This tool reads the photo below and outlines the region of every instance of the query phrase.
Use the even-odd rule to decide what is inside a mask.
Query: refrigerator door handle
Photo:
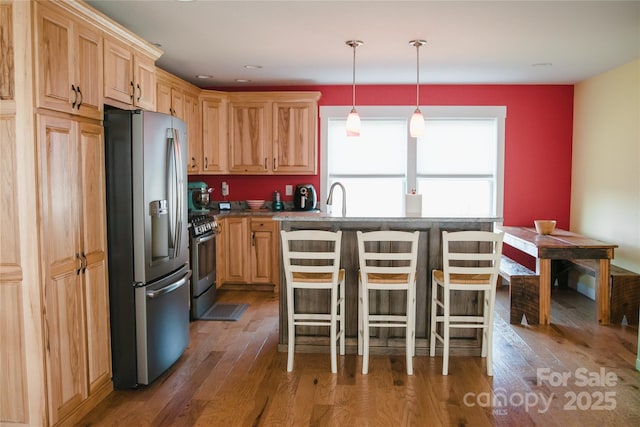
[[[173,184],[175,189],[174,194],[174,221],[173,240],[174,258],[178,257],[180,254],[182,234],[182,225],[184,221],[183,215],[184,211],[184,196],[182,191],[180,191],[181,185],[184,181],[182,166],[182,155],[178,138],[178,133],[176,129],[171,129],[171,135],[169,139],[173,161]]]
[[[157,290],[147,291],[146,294],[147,298],[153,299],[171,292],[181,287],[186,284],[188,280],[191,275],[191,271],[178,281]]]

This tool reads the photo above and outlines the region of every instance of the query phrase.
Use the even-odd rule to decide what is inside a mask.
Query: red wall
[[[570,203],[573,106],[573,85],[423,85],[420,91],[422,105],[505,105],[507,109],[505,144],[505,174],[504,225],[533,225],[533,219],[557,219],[559,228],[569,229]],[[230,186],[230,200],[261,199],[270,200],[275,189],[280,190],[284,200],[290,201],[292,197],[284,197],[285,184],[312,183],[320,190],[320,176],[239,176],[235,175],[215,176],[190,176],[190,181],[204,181],[214,188],[213,199],[220,200],[220,183],[225,180]],[[358,85],[356,96],[357,105],[413,105],[415,101],[415,85]],[[318,105],[351,105],[351,85],[334,86],[315,86],[252,88],[250,90],[289,90],[320,91],[322,95]],[[229,91],[228,88],[210,88]],[[327,196],[319,195],[320,200]]]

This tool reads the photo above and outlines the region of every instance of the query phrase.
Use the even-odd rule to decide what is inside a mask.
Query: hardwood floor
[[[501,287],[497,297],[494,343],[494,377],[485,376],[484,359],[477,357],[450,357],[449,376],[441,376],[441,357],[415,356],[413,376],[406,376],[403,354],[391,356],[371,355],[369,375],[361,375],[361,358],[352,354],[339,358],[338,374],[331,374],[329,354],[296,354],[294,372],[286,373],[286,353],[277,352],[278,322],[278,301],[275,295],[266,292],[221,291],[220,301],[251,304],[238,322],[197,321],[191,323],[191,344],[179,361],[151,386],[139,390],[115,391],[79,424],[89,426],[430,426],[446,425],[467,426],[640,426],[640,373],[635,368],[638,334],[636,326],[598,326],[595,321],[594,302],[572,291],[555,291],[552,300],[552,324],[545,326],[509,325],[508,287]]]

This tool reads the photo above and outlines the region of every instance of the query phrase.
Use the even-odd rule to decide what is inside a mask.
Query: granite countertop
[[[389,215],[376,215],[375,213],[365,216],[361,215],[355,216],[346,215],[344,218],[340,212],[335,213],[319,212],[290,211],[275,213],[274,211],[273,219],[280,221],[318,221],[341,222],[358,222],[379,221],[396,222],[419,221],[446,222],[488,222],[486,221],[499,222],[503,220],[499,217],[433,217],[409,214]]]
[[[301,221],[324,222],[365,222],[376,221],[399,222],[415,221],[444,222],[488,222],[486,221],[499,222],[503,219],[499,217],[436,217],[418,216],[414,215],[410,216],[349,216],[343,217],[339,214],[329,214],[325,212],[317,211],[273,211],[265,209],[256,210],[246,209],[232,209],[230,210],[211,210],[208,214],[218,218],[227,217],[264,217],[279,221]]]
[[[278,221],[321,221],[340,222],[375,221],[397,222],[416,221],[449,222],[488,222],[486,221],[499,222],[503,221],[501,217],[432,217],[413,214],[398,214],[394,215],[382,214],[372,211],[366,215],[349,215],[348,210],[346,216],[342,217],[341,212],[332,212],[328,213],[317,209],[310,211],[300,211],[294,210],[292,205],[285,204],[285,210],[281,211],[275,211],[271,210],[271,203],[267,202],[264,208],[260,209],[247,209],[245,202],[231,202],[231,209],[227,210],[219,210],[217,203],[212,203],[211,209],[209,214],[218,217],[268,217]]]
[[[274,211],[267,209],[260,209],[256,210],[250,209],[238,209],[222,210],[212,209],[208,214],[218,217],[241,217],[248,216],[255,217],[253,216],[266,217],[274,217],[282,213],[282,211]]]

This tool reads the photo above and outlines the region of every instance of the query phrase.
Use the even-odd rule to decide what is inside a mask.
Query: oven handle
[[[211,233],[211,234],[201,236],[194,239],[194,244],[197,244],[204,243],[214,238],[215,238],[215,233]]]
[[[151,291],[147,291],[146,294],[147,298],[152,299],[156,298],[163,295],[171,292],[177,289],[186,284],[191,275],[191,271],[189,271],[183,278],[178,281],[157,290]]]

